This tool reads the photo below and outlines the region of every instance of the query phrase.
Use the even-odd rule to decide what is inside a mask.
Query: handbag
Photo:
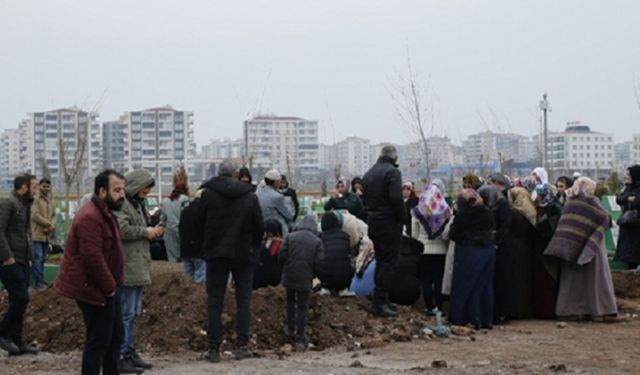
[[[638,209],[627,209],[619,218],[617,222],[618,226],[623,227],[640,227],[640,217]]]

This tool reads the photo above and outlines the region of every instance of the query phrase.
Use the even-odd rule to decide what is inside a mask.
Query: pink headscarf
[[[567,198],[572,198],[582,193],[593,196],[595,193],[596,187],[597,185],[595,181],[586,176],[582,176],[575,180],[571,188],[565,190],[565,195],[566,193]]]

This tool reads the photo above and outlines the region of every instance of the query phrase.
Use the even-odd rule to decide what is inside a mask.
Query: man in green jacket
[[[148,223],[148,215],[144,202],[147,196],[151,191],[155,184],[154,178],[145,169],[138,169],[125,174],[125,190],[126,198],[121,211],[115,212],[120,228],[125,257],[124,266],[124,285],[119,292],[124,326],[124,336],[121,348],[121,373],[138,372],[142,369],[150,369],[152,366],[141,359],[134,348],[134,336],[136,319],[142,312],[142,287],[151,283],[150,270],[151,264],[150,241],[162,236],[164,231],[162,226],[151,227]]]
[[[30,224],[30,215],[31,205],[38,188],[38,183],[33,175],[19,175],[14,180],[14,189],[9,197],[0,199],[0,280],[9,294],[9,305],[3,318],[0,322],[0,348],[6,351],[11,355],[30,354],[37,354],[38,350],[22,341],[23,321],[29,300],[28,288],[29,284],[29,270],[33,257]]]

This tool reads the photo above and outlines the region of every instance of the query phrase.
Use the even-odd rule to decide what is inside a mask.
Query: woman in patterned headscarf
[[[494,315],[493,280],[495,265],[495,243],[494,239],[495,221],[492,213],[483,203],[482,199],[474,189],[464,189],[457,194],[456,203],[458,211],[452,222],[450,230],[450,238],[456,243],[452,284],[451,288],[449,320],[451,324],[460,325],[470,324],[477,328],[492,328]]]
[[[574,316],[579,319],[587,317],[600,317],[604,318],[617,315],[617,307],[607,253],[604,243],[604,232],[610,226],[611,218],[600,202],[594,195],[596,188],[596,182],[587,177],[581,177],[576,180],[571,188],[567,190],[567,200],[555,233],[544,254],[560,259],[561,267],[556,312],[556,316]]]
[[[442,311],[442,285],[448,242],[442,239],[442,234],[452,215],[452,211],[446,201],[443,193],[437,185],[433,183],[424,187],[417,206],[410,211],[411,217],[412,237],[423,245],[423,251],[419,263],[419,274],[422,284],[422,290],[425,303],[425,312],[429,315],[434,315],[438,311]]]

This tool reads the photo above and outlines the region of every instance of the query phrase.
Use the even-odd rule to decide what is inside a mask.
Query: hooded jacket
[[[30,215],[32,200],[26,195],[21,196],[14,189],[9,197],[0,199],[0,264],[11,257],[15,258],[16,262],[27,265],[33,258],[30,224]]]
[[[251,185],[226,176],[216,176],[203,185],[204,190],[199,203],[199,221],[202,226],[199,230],[202,234],[204,260],[211,261],[221,259],[228,260],[238,264],[256,264],[258,260],[257,250],[263,236],[263,220],[260,205]]]
[[[282,283],[286,288],[298,291],[310,291],[312,288],[312,280],[318,273],[324,258],[323,244],[317,233],[317,225],[313,216],[308,215],[304,217],[291,233],[285,238],[278,254],[278,258],[283,267],[283,276]]]
[[[321,267],[318,276],[322,283],[328,288],[341,290],[349,286],[354,274],[354,269],[350,254],[349,237],[345,232],[340,229],[340,224],[338,219],[334,213],[328,212],[322,217],[322,233],[319,235],[322,241],[324,252],[324,259]]]
[[[139,200],[136,196],[142,190],[154,184],[154,179],[149,172],[143,169],[139,169],[130,172],[125,175],[125,189],[126,199],[120,211],[114,212],[120,228],[125,257],[124,268],[124,286],[130,287],[147,285],[151,283],[150,269],[151,265],[150,242],[145,236],[145,231],[148,226],[145,215],[144,201]]]

